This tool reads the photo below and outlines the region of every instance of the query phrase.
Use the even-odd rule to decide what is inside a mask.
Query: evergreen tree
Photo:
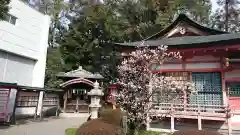
[[[211,5],[208,0],[204,3],[199,0],[190,4],[186,4],[184,0],[178,0],[174,5],[168,1],[163,0],[159,0],[160,4],[153,0],[140,0],[136,1],[130,0],[104,0],[104,3],[90,4],[82,3],[76,0],[78,4],[75,3],[71,8],[76,14],[76,16],[71,18],[71,24],[68,32],[64,32],[64,34],[60,39],[60,50],[62,59],[64,63],[62,70],[66,72],[75,69],[80,65],[87,70],[94,72],[100,72],[105,77],[106,81],[114,79],[116,75],[116,66],[118,59],[116,56],[114,45],[115,42],[134,41],[142,40],[161,30],[172,21],[175,16],[183,9],[195,19],[204,20],[208,20],[209,8]],[[52,71],[47,73],[53,73]]]
[[[215,28],[216,28],[220,30],[224,30],[234,32],[239,32],[240,30],[240,23],[239,25],[240,17],[240,11],[238,6],[240,3],[240,1],[238,0],[218,0],[218,5],[220,6],[212,16],[212,21],[211,19],[212,27]]]
[[[106,0],[105,3],[109,5],[120,16],[122,21],[126,24],[126,32],[128,33],[130,40],[136,41],[137,40],[142,40],[151,35],[159,31],[169,25],[178,14],[184,12],[194,20],[203,24],[207,24],[209,21],[209,16],[211,12],[211,4],[210,0],[171,0],[165,1],[167,0],[137,0],[139,1],[127,0],[124,1],[120,0]]]
[[[0,0],[0,20],[3,20],[8,12],[9,10],[9,6],[8,6],[10,2],[10,0]]]
[[[49,47],[47,53],[47,61],[46,65],[45,82],[45,87],[49,88],[53,88],[58,87],[61,82],[62,81],[58,79],[56,75],[63,70],[63,62],[61,58],[61,54],[59,48],[60,47]]]
[[[104,5],[96,5],[90,6],[84,10],[84,15],[76,20],[74,20],[70,26],[69,32],[65,34],[65,35],[61,43],[60,49],[61,51],[63,60],[65,61],[64,70],[67,71],[75,69],[80,65],[87,70],[94,72],[99,72],[104,75],[107,80],[111,80],[115,73],[114,67],[115,61],[115,56],[113,43],[122,41],[121,38],[123,33],[117,17],[114,14],[111,9]]]

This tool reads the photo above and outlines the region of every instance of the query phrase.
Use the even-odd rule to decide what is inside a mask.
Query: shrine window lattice
[[[59,104],[59,98],[57,94],[51,94],[45,93],[43,102],[43,106],[55,106]]]
[[[227,85],[229,96],[236,97],[240,97],[240,83],[231,83],[227,84]]]
[[[200,72],[168,72],[163,74],[165,76],[171,76],[177,81],[190,81],[190,80],[194,83],[197,94],[192,94],[188,95],[188,103],[191,104],[210,105],[222,105],[222,91],[221,78],[221,74],[218,72],[210,72],[206,73]],[[169,93],[164,95],[164,94],[157,90],[155,90],[153,94],[153,103],[157,104],[160,103],[176,103],[178,104],[183,103],[183,98],[182,93]],[[163,99],[168,99],[164,101]],[[165,97],[168,96],[170,97]],[[171,97],[172,99],[169,98]]]
[[[5,110],[6,104],[9,99],[8,100],[9,89],[5,89],[1,88],[0,91],[0,113],[1,113]]]
[[[36,107],[38,104],[39,96],[19,96],[17,100],[17,106],[20,107]]]

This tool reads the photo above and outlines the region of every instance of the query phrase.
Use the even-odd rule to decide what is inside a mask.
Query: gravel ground
[[[25,121],[21,121],[16,125],[10,126],[0,126],[0,135],[65,135],[65,130],[68,128],[77,128],[87,120],[87,118],[65,118],[57,119],[47,118],[49,119],[45,119],[42,121],[30,121],[32,120]]]

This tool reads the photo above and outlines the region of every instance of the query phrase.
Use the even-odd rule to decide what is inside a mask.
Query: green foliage
[[[183,9],[196,20],[200,20],[204,23],[207,22],[211,5],[209,0],[202,1],[202,0],[189,1],[185,0],[172,0],[168,1],[164,0],[141,0],[137,1],[129,0],[104,0],[104,4],[96,4],[92,5],[80,3],[81,10],[75,10],[80,16],[76,18],[72,18],[72,22],[68,31],[61,32],[61,37],[59,38],[54,34],[56,29],[51,29],[52,37],[49,39],[55,39],[60,45],[60,51],[62,59],[64,63],[62,71],[68,71],[76,69],[80,64],[83,68],[92,72],[98,72],[104,76],[106,82],[115,79],[116,75],[117,75],[116,66],[119,60],[118,54],[116,54],[116,49],[114,45],[115,42],[136,41],[142,40],[152,35],[161,30],[169,24],[178,13]],[[49,73],[54,73],[55,71],[50,72],[51,66],[49,61]],[[56,8],[56,12],[53,12],[55,16],[59,8]],[[51,78],[52,74],[47,76]],[[54,82],[48,82],[50,83],[57,84]],[[51,57],[47,57],[51,60]],[[186,3],[190,2],[190,4]],[[55,28],[55,24],[53,28]]]
[[[177,14],[185,12],[183,13],[185,13],[196,21],[200,23],[205,24],[208,22],[210,13],[211,13],[211,1],[209,0],[168,0],[169,1],[161,0],[152,0],[153,8],[158,12],[158,16],[157,21],[162,24],[166,24],[170,23]]]
[[[103,121],[107,123],[112,124],[117,126],[121,126],[122,124],[122,118],[124,114],[120,109],[114,109],[116,110],[108,109],[103,109],[101,113],[100,111],[100,117],[102,120]]]
[[[238,5],[239,7],[240,0],[228,0],[228,10],[226,10],[226,0],[218,0],[219,7],[213,14],[211,18],[211,23],[212,27],[221,30],[226,30],[225,23],[226,25],[226,13],[228,13],[228,31],[233,32],[239,32],[240,30],[240,23],[239,25],[240,17],[240,11]]]
[[[104,5],[94,5],[89,7],[85,9],[84,16],[76,20],[75,19],[70,27],[69,32],[65,34],[64,39],[62,40],[60,49],[62,54],[62,57],[65,63],[65,70],[68,71],[77,68],[80,64],[85,69],[92,72],[100,72],[107,80],[111,80],[115,74],[115,66],[116,62],[113,43],[121,41],[122,40],[118,37],[122,37],[121,28],[116,17],[110,8]]]
[[[78,128],[69,128],[65,130],[65,134],[68,135],[76,135],[77,129]]]
[[[56,88],[60,86],[58,85],[62,82],[59,79],[58,80],[56,74],[62,71],[63,67],[63,64],[61,60],[61,55],[58,47],[49,47],[47,53],[46,71],[45,76],[45,87],[50,88]]]
[[[7,14],[9,10],[9,6],[10,0],[0,0],[0,20],[3,20],[4,19],[6,14]]]

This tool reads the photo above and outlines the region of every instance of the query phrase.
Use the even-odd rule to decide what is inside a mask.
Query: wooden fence
[[[172,133],[175,129],[174,128],[174,119],[177,118],[197,119],[198,121],[198,129],[201,130],[202,130],[202,120],[210,120],[227,121],[228,125],[228,131],[230,135],[232,131],[230,119],[232,114],[235,112],[231,111],[229,106],[217,105],[201,105],[185,104],[181,104],[163,103],[159,103],[161,104],[157,104],[153,105],[153,109],[150,111],[149,116],[150,117],[170,117],[171,119],[171,129]]]

